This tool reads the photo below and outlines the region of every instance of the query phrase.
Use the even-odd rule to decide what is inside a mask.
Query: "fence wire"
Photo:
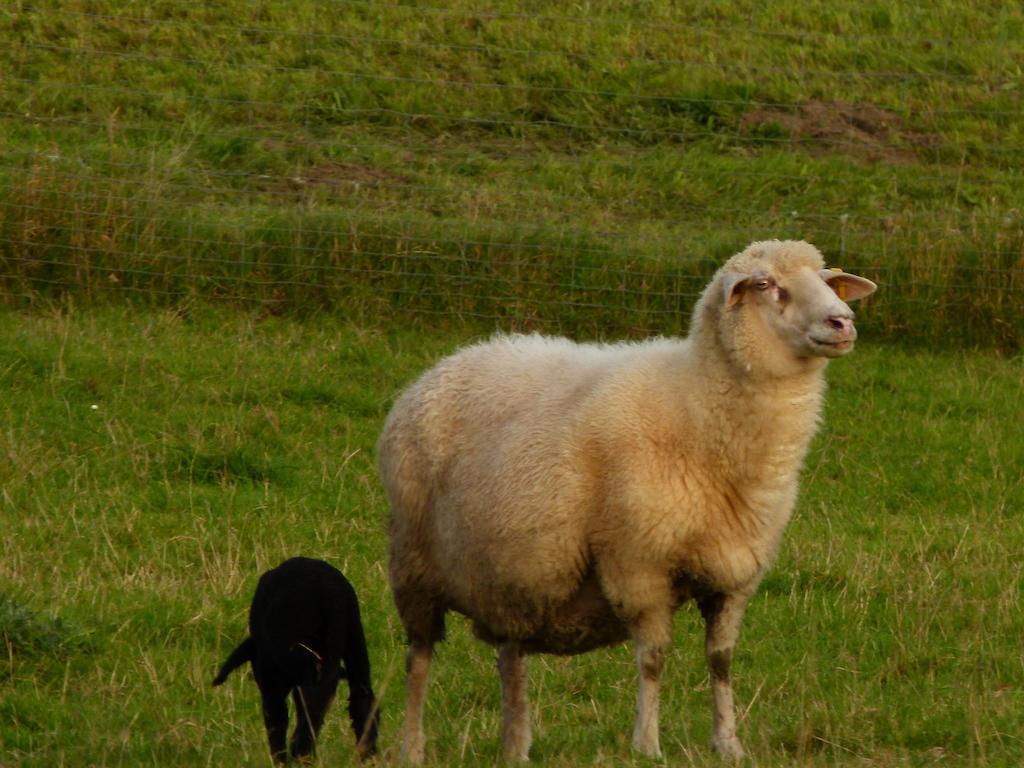
[[[70,294],[171,303],[198,297],[288,311],[318,308],[367,318],[401,311],[595,335],[682,331],[694,300],[717,264],[752,240],[791,237],[813,240],[831,260],[881,282],[884,288],[863,310],[868,325],[895,338],[949,338],[1017,349],[1024,334],[1024,185],[1019,170],[1024,150],[1024,12],[1010,8],[925,9],[900,2],[885,9],[840,4],[826,19],[777,8],[749,18],[723,12],[712,19],[670,4],[600,4],[578,15],[542,2],[532,14],[515,7],[396,5],[359,0],[297,1],[290,6],[150,7],[51,0],[19,5],[0,18],[0,32],[9,43],[0,54],[0,288],[14,305]]]

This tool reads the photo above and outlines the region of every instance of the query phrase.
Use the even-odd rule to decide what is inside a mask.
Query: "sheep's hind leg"
[[[503,756],[508,761],[525,761],[529,759],[529,751],[531,743],[531,735],[527,681],[526,657],[516,643],[506,643],[500,646],[497,664],[501,678],[503,727]]]
[[[422,764],[425,756],[425,739],[423,727],[423,711],[430,664],[432,659],[433,643],[423,643],[412,641],[407,656],[407,679],[406,706],[402,746],[401,750],[403,759],[414,765]]]
[[[715,594],[700,601],[699,606],[706,623],[706,655],[713,695],[713,725],[712,748],[726,757],[738,760],[744,756],[744,750],[736,734],[735,708],[729,672],[733,648],[737,639],[748,596],[743,594]]]

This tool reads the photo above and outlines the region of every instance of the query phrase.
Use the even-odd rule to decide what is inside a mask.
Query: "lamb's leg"
[[[736,734],[735,708],[729,673],[732,653],[738,634],[748,596],[741,594],[714,594],[700,601],[699,606],[706,623],[706,655],[713,695],[713,725],[712,748],[728,758],[738,759],[744,756],[743,747]]]
[[[636,646],[636,654],[639,676],[637,714],[632,739],[633,748],[648,756],[661,757],[659,738],[659,697],[660,677],[664,664],[665,652],[671,640],[671,614],[666,605],[665,609],[652,610],[633,626],[632,631]]]
[[[516,643],[505,643],[500,647],[497,665],[500,673],[502,690],[503,738],[503,756],[507,761],[528,761],[531,741],[527,679],[526,657]]]
[[[274,761],[284,763],[287,757],[286,747],[288,720],[287,695],[289,686],[273,666],[269,666],[257,653],[252,660],[252,672],[261,694],[262,712],[271,754]]]
[[[323,724],[325,716],[335,696],[339,678],[337,671],[326,673],[323,679],[313,685],[304,686],[293,689],[292,695],[297,715],[297,724],[292,737],[290,750],[293,757],[301,757],[314,752],[317,737]]]
[[[270,751],[274,762],[283,763],[287,760],[286,744],[288,720],[287,695],[286,691],[261,687],[262,707],[264,723],[267,732]]]
[[[420,765],[425,759],[425,738],[423,728],[423,712],[429,668],[432,658],[433,644],[413,641],[410,645],[407,657],[407,681],[406,706],[402,747],[402,757],[411,764]]]

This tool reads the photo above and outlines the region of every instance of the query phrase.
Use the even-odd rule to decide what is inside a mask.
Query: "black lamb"
[[[227,657],[212,685],[222,685],[231,671],[249,661],[262,697],[263,716],[273,759],[285,763],[288,720],[287,695],[291,693],[298,715],[289,751],[294,758],[310,754],[340,679],[347,678],[349,686],[349,712],[360,758],[375,754],[379,717],[371,683],[369,658],[355,590],[339,570],[323,561],[296,556],[261,575],[250,609],[249,622],[250,635]]]

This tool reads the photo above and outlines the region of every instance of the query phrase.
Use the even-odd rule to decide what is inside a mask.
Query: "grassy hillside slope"
[[[1019,348],[1024,317],[1023,119],[1024,12],[1015,4],[784,2],[523,4],[414,6],[352,0],[126,4],[107,0],[16,2],[0,16],[2,88],[0,92],[0,285],[9,304],[70,291],[83,300],[115,294],[169,305],[195,295],[258,305],[271,312],[324,307],[366,319],[398,310],[465,316],[591,335],[680,330],[694,295],[713,266],[754,238],[797,237],[814,240],[838,263],[872,276],[886,287],[863,313],[865,322],[895,338]]]

